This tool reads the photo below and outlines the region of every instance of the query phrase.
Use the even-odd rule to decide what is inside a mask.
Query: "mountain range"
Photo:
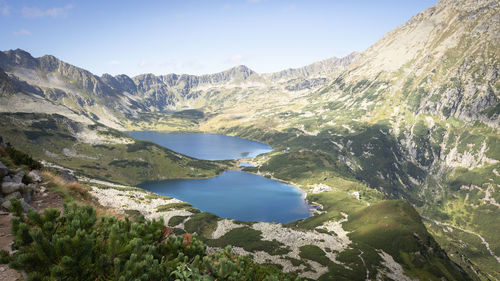
[[[10,125],[0,133],[12,136],[19,135],[27,115],[8,115],[16,113],[59,115],[58,124],[65,122],[99,126],[101,131],[154,130],[216,132],[266,142],[276,150],[256,159],[257,167],[245,169],[296,184],[306,190],[320,184],[348,194],[362,189],[366,196],[374,192],[384,199],[402,199],[416,209],[430,233],[447,253],[452,261],[462,267],[473,280],[500,280],[500,243],[497,238],[500,227],[500,79],[500,3],[495,0],[442,0],[434,6],[414,16],[406,23],[391,31],[365,51],[352,53],[344,58],[331,58],[299,68],[260,74],[242,65],[219,73],[203,75],[171,74],[163,75],[143,74],[135,76],[105,74],[98,76],[49,55],[37,58],[20,49],[0,52],[0,109],[3,121]],[[48,152],[32,148],[33,155],[58,164],[58,157],[50,157],[51,153],[62,154],[62,146]],[[81,141],[93,131],[81,127],[67,130]],[[104,177],[104,174],[68,161],[65,165],[77,165],[85,175]],[[317,201],[327,200],[318,195]]]

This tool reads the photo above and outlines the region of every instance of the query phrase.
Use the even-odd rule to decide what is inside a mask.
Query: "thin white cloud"
[[[2,1],[0,3],[0,13],[5,16],[9,15],[10,13],[10,7],[6,2]]]
[[[147,65],[148,64],[146,60],[141,60],[138,64],[138,66],[142,68],[143,67]]]
[[[21,29],[17,31],[14,31],[13,33],[14,35],[19,36],[27,35],[31,35],[31,32],[25,29]]]
[[[171,59],[157,64],[158,68],[162,74],[169,73],[185,74],[200,73],[204,68],[205,70],[205,65],[200,61],[196,59],[189,59],[181,61],[175,59]]]
[[[67,17],[69,11],[73,8],[73,4],[69,4],[63,7],[57,7],[46,9],[42,9],[35,7],[26,7],[28,6],[23,7],[22,11],[22,16],[25,18],[42,18],[46,17],[59,18]]]
[[[116,60],[112,60],[108,62],[109,64],[113,65],[117,65],[121,63],[120,61]]]
[[[182,69],[188,71],[192,70],[197,72],[205,68],[204,64],[202,63],[198,60],[194,59],[189,59],[191,60],[183,61],[181,64]]]
[[[174,69],[178,68],[178,62],[174,60],[169,60],[159,63],[158,66],[162,69]]]
[[[247,0],[247,2],[252,3],[258,3],[264,1],[262,0]]]
[[[225,63],[230,64],[236,64],[240,63],[245,60],[245,57],[240,54],[234,54],[234,55],[230,57],[225,60]]]

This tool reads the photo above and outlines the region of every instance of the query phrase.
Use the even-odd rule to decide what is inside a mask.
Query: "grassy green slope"
[[[124,184],[133,185],[148,181],[172,178],[204,177],[213,176],[223,171],[226,166],[223,162],[217,163],[195,159],[179,154],[150,142],[134,140],[122,133],[99,125],[86,125],[77,123],[58,115],[32,114],[0,114],[1,125],[0,134],[6,142],[10,142],[20,149],[32,155],[37,159],[42,159],[75,170],[77,173],[95,178]],[[99,143],[85,142],[78,139],[78,133],[94,135],[95,139],[110,140],[107,144],[104,140]]]

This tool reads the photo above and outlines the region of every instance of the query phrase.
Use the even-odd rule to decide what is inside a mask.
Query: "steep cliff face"
[[[394,81],[387,94],[391,96],[400,95],[404,98],[405,106],[411,111],[417,113],[426,113],[446,118],[454,117],[466,121],[480,120],[496,127],[500,123],[498,101],[500,85],[498,79],[500,48],[500,34],[498,28],[500,21],[498,1],[484,0],[480,1],[441,1],[437,5],[418,14],[405,24],[388,33],[379,41],[361,55],[348,78],[352,82],[364,79]]]
[[[19,88],[12,79],[13,78],[9,77],[0,67],[0,94],[3,95],[11,95],[19,91]]]

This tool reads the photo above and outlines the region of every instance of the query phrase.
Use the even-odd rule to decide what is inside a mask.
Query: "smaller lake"
[[[302,219],[310,216],[310,208],[303,197],[303,192],[296,187],[253,174],[235,170],[230,170],[216,177],[204,179],[184,179],[168,180],[146,183],[139,186],[142,188],[161,195],[170,196],[189,203],[202,211],[210,212],[219,216],[244,221],[255,221],[287,223],[298,219]]]
[[[254,141],[228,136],[219,134],[197,133],[168,133],[153,131],[133,131],[126,133],[133,138],[150,141],[182,154],[199,159],[210,160],[224,160],[246,158],[252,158],[260,154],[272,151],[272,148],[266,144]]]

